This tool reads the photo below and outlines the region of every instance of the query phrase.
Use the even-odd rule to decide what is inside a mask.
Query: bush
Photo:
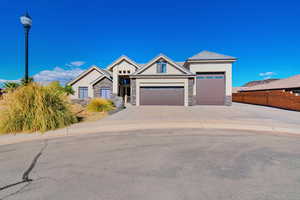
[[[113,102],[109,100],[101,98],[95,98],[91,100],[87,106],[87,110],[91,112],[100,112],[109,111],[113,109],[114,107]]]
[[[32,83],[25,86],[18,87],[15,91],[10,91],[4,96],[0,106],[3,109],[0,113],[0,132],[5,133],[28,132],[32,132],[37,131],[44,132],[48,130],[52,130],[58,128],[64,127],[73,123],[77,121],[76,117],[72,114],[69,108],[69,104],[65,95],[60,92],[48,87],[42,86],[35,83]]]
[[[52,89],[56,90],[62,93],[64,93],[68,95],[72,95],[74,94],[74,90],[73,90],[72,86],[70,86],[68,85],[63,87],[58,81],[53,81],[55,82],[51,82],[47,87],[51,88]]]

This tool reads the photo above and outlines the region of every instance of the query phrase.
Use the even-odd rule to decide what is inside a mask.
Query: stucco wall
[[[136,79],[136,97],[135,101],[137,106],[141,105],[140,104],[140,87],[143,86],[183,86],[184,88],[184,105],[187,106],[188,106],[189,103],[188,98],[188,79]]]
[[[183,72],[182,72],[172,65],[173,64],[167,63],[166,70],[167,70],[166,74],[183,74]],[[142,74],[160,74],[162,73],[157,73],[157,66],[156,62],[154,63],[147,68],[146,70],[141,73]]]
[[[226,90],[225,92],[227,97],[232,95],[232,63],[191,63],[189,66],[189,68],[191,72],[196,74],[196,72],[225,72],[225,76],[226,84],[225,83]],[[196,95],[196,84],[194,84],[194,95]]]
[[[113,67],[113,94],[118,94],[118,82],[119,84],[118,76],[121,75],[128,75],[132,74],[136,71],[136,67],[131,64],[125,60],[124,60],[117,64]],[[122,71],[122,73],[119,73],[119,71]],[[127,73],[123,73],[124,70]],[[127,72],[129,69],[130,73]]]
[[[91,84],[91,82],[92,82],[98,78],[102,76],[103,76],[100,72],[94,69],[88,74],[72,85],[73,90],[75,91],[74,95],[69,96],[73,99],[77,99],[79,98],[78,93],[78,88],[81,87],[88,87],[88,97],[93,98],[94,96],[93,88]]]

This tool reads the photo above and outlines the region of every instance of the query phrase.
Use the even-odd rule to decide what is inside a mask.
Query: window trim
[[[89,88],[86,86],[79,86],[78,89],[78,97],[79,99],[87,99],[88,97],[88,92]],[[84,91],[85,91],[84,88],[85,90],[86,88],[86,95],[87,96],[82,98],[81,96],[81,89],[83,89],[83,90]],[[84,96],[84,92],[83,93],[83,97]]]
[[[111,98],[111,94],[112,94],[111,88],[107,87],[103,87],[101,88],[100,89],[100,97],[102,98],[106,98],[102,96],[102,90],[110,91],[109,92],[109,98],[106,99],[110,99]]]
[[[167,62],[165,61],[159,61],[156,63],[157,67],[157,73],[162,74],[167,73]]]

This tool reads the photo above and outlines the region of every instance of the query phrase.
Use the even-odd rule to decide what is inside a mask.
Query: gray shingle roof
[[[216,53],[208,51],[206,51],[205,50],[187,59],[190,60],[234,60],[237,58],[229,56]]]

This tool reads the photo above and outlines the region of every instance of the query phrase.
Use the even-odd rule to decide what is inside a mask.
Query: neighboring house
[[[257,85],[249,87],[239,87],[233,89],[234,93],[241,92],[260,91],[265,91],[280,90],[291,91],[295,93],[300,93],[300,75],[296,75],[288,78],[276,80],[268,83],[262,84]]]
[[[182,105],[186,106],[197,105],[231,105],[232,99],[232,63],[236,61],[236,58],[207,51],[203,51],[198,54],[189,58],[184,62],[175,62],[162,53],[145,64],[139,64],[125,56],[122,56],[107,67],[106,70],[93,66],[80,75],[69,83],[74,89],[75,93],[72,97],[74,99],[81,99],[98,97],[111,98],[115,96],[119,96],[123,97],[125,101],[137,106],[142,105]]]

